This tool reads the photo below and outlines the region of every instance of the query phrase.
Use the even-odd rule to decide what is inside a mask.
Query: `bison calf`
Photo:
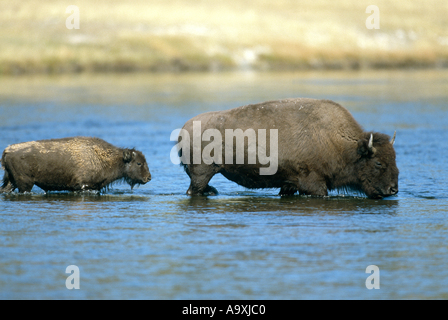
[[[365,132],[348,111],[337,103],[327,100],[319,100],[299,98],[265,102],[260,104],[248,105],[228,110],[201,114],[189,120],[179,134],[178,145],[182,165],[192,181],[187,193],[191,195],[212,194],[217,190],[207,184],[215,174],[220,173],[228,179],[248,188],[280,188],[280,195],[289,195],[298,192],[305,195],[326,196],[329,190],[337,189],[361,191],[371,198],[381,198],[396,194],[398,190],[398,171],[395,160],[396,156],[393,146],[395,136],[391,139],[385,134],[373,132]]]
[[[99,138],[81,137],[68,138],[34,141],[10,145],[3,152],[1,163],[5,171],[3,182],[0,193],[11,192],[18,188],[19,192],[30,192],[33,186],[36,185],[45,191],[59,191],[63,190],[72,191],[95,190],[99,191],[107,187],[113,182],[122,179],[132,187],[137,184],[144,184],[152,179],[144,156],[141,152],[134,149],[124,149],[116,147]]]

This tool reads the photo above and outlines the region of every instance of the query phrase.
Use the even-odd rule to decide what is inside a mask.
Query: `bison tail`
[[[187,171],[188,169],[188,165],[184,163],[183,164],[182,157],[182,150],[181,148],[178,152],[178,156],[180,161],[180,167],[181,165],[184,169],[185,170]]]
[[[0,188],[0,193],[5,193],[13,191],[14,188],[9,178],[8,172],[6,170],[3,179],[3,183],[1,187]]]
[[[4,151],[0,160],[0,163],[3,170],[5,170],[5,151]]]

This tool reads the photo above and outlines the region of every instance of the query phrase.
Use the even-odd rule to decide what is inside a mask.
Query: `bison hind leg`
[[[281,196],[290,196],[295,194],[298,190],[296,186],[289,184],[287,184],[282,186],[280,191],[279,194]]]
[[[211,179],[217,172],[216,167],[212,165],[208,165],[202,164],[197,165],[193,164],[192,166],[191,164],[186,166],[186,173],[190,176],[191,182],[186,194],[190,195],[214,195],[218,194],[217,189],[209,185],[208,184]]]
[[[212,186],[208,185],[207,186],[205,190],[204,189],[204,194],[209,195],[217,195],[218,193],[217,189]]]
[[[8,193],[12,192],[15,188],[15,186],[10,182],[9,182],[5,185],[4,183],[0,188],[0,193]]]
[[[1,187],[0,188],[0,193],[9,193],[13,191],[16,188],[12,182],[9,177],[9,175],[7,171],[6,170],[3,179],[3,183]]]
[[[213,195],[217,195],[218,193],[217,189],[212,186],[208,185],[207,184],[205,188],[199,188],[192,183],[187,191],[187,194],[190,195],[206,195],[204,196]]]
[[[25,177],[26,178],[16,179],[15,183],[18,189],[19,189],[19,193],[31,192],[32,189],[34,185],[34,182],[30,179],[28,179]]]

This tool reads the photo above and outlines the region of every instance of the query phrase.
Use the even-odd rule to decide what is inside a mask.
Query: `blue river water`
[[[35,186],[31,194],[0,194],[0,299],[448,299],[448,204],[448,143],[448,71],[431,71],[324,72],[290,73],[141,74],[0,78],[0,151],[12,144],[26,141],[82,135],[99,137],[117,146],[136,148],[146,154],[153,181],[132,190],[127,184],[116,184],[104,194],[45,193]],[[185,195],[190,180],[181,167],[170,162],[171,132],[199,113],[227,109],[246,104],[291,97],[303,97],[331,99],[345,106],[366,130],[373,130],[391,135],[397,130],[395,146],[400,174],[398,195],[382,200],[372,200],[360,195],[332,193],[324,198],[277,196],[279,190],[248,190],[216,175],[210,183],[220,191],[218,196],[192,197]],[[366,289],[366,268],[372,264],[379,268],[380,289]],[[76,265],[79,269],[80,289],[66,289],[66,267]]]

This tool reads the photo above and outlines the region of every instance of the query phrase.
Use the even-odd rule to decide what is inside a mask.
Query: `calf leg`
[[[21,161],[24,159],[20,157],[14,158],[7,155],[7,159],[4,154],[2,161],[4,165],[5,169],[5,175],[3,179],[3,185],[2,189],[11,189],[11,191],[18,187],[20,193],[30,192],[34,184],[34,180],[32,177],[31,168],[26,161]],[[11,186],[8,184],[11,183]]]
[[[7,171],[5,171],[3,179],[3,183],[1,187],[0,188],[0,193],[7,193],[11,192],[16,188],[12,182],[9,178],[9,175]]]
[[[26,177],[16,179],[16,185],[20,193],[29,192],[31,192],[31,190],[34,185],[34,183],[30,178]]]

